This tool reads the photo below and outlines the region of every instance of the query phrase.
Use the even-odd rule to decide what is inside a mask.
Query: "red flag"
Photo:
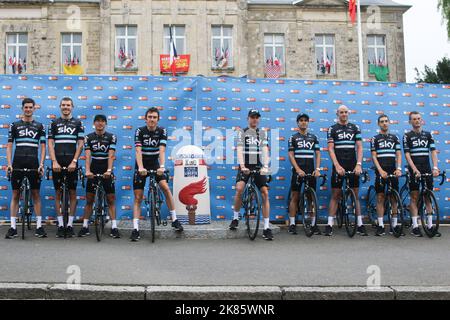
[[[350,14],[352,24],[354,24],[356,20],[356,10],[357,12],[356,0],[349,0],[349,16]]]

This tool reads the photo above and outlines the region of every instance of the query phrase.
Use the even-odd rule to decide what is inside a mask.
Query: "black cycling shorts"
[[[138,170],[137,166],[135,166],[134,176],[133,183],[133,189],[136,190],[144,190],[148,177],[144,177],[140,176]],[[164,174],[160,176],[156,175],[155,177],[156,181],[158,184],[165,179],[167,182],[167,178],[166,174]],[[144,166],[146,170],[156,170],[160,167],[159,164],[145,166],[145,163]]]
[[[420,183],[413,177],[415,177],[413,172],[411,168],[408,168],[410,175],[409,187],[410,191],[418,191],[420,188]],[[431,174],[432,172],[431,167],[428,165],[422,166],[417,166],[416,164],[416,168],[422,173],[426,173]],[[425,178],[425,182],[428,189],[433,190],[434,180],[433,182],[433,177],[430,176]]]
[[[303,179],[298,180],[298,175],[293,169],[292,173],[291,182],[291,191],[296,192],[300,192],[305,179],[308,179],[309,185],[310,187],[316,191],[316,185],[317,179],[314,177],[307,177],[309,178],[304,177]],[[312,174],[312,172],[306,172],[305,170],[305,173],[310,174]]]
[[[114,179],[111,178],[109,179],[100,178],[102,179],[102,184],[106,194],[115,194],[115,188]],[[90,193],[95,194],[96,190],[95,189],[96,183],[98,178],[94,177],[96,178],[91,179],[87,179],[86,190],[87,193]]]
[[[331,180],[331,185],[333,189],[341,189],[343,184],[344,177],[343,176],[339,176],[334,166],[333,165]],[[352,188],[359,188],[360,182],[360,177],[355,175],[351,175],[349,178],[349,187]],[[346,172],[351,171],[353,171],[356,165],[356,163],[349,161],[347,162],[340,162],[341,166],[343,167]]]
[[[258,173],[254,175],[254,182],[258,189],[260,189],[263,187],[269,187],[268,184],[268,176],[266,175],[262,175]],[[247,183],[250,177],[250,175],[246,175],[241,172],[241,169],[239,169],[236,178],[236,183],[243,181],[245,183]],[[250,168],[248,169],[252,170],[254,169]]]

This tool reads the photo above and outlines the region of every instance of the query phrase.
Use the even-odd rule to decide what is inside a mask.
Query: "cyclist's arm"
[[[262,159],[263,165],[264,167],[268,167],[269,165],[270,158],[269,154],[269,150],[268,146],[263,146],[262,151]]]
[[[361,163],[362,165],[363,157],[363,144],[361,140],[357,140],[359,141],[356,141],[357,155],[357,163]]]
[[[438,168],[438,161],[437,150],[433,150],[431,153],[432,158],[433,168],[436,167],[434,168]]]
[[[56,162],[57,161],[56,159],[54,147],[55,146],[54,139],[50,138],[48,138],[48,150],[50,158],[52,162]]]
[[[241,146],[237,146],[237,156],[238,162],[241,168],[244,167],[245,167],[244,156],[243,151],[243,147]]]
[[[45,143],[41,143],[40,146],[40,161],[39,163],[42,168],[44,165],[46,153],[46,147]]]
[[[12,152],[13,144],[12,142],[8,142],[7,145],[6,154],[8,167],[11,167],[12,165]]]
[[[290,162],[295,171],[301,170],[300,169],[300,168],[297,164],[295,158],[295,156],[294,151],[289,151],[288,153]]]
[[[336,169],[340,165],[337,159],[335,152],[334,146],[334,142],[330,142],[329,140],[328,145],[328,151],[333,164]]]
[[[412,160],[410,153],[411,152],[405,152],[405,157],[409,166],[410,166],[413,171],[418,171],[418,170],[415,165],[413,161]]]
[[[136,163],[137,161],[138,168],[143,168],[144,166],[143,167],[142,151],[142,147],[140,146],[136,146],[135,149]]]
[[[85,149],[85,155],[86,159],[85,160],[85,164],[86,172],[91,172],[91,150],[89,149]],[[109,163],[109,160],[108,161]]]
[[[401,170],[402,164],[402,157],[401,150],[397,150],[396,153],[396,168],[400,168]]]
[[[113,165],[115,157],[115,152],[117,151],[109,149],[111,150],[108,151],[108,166],[107,170],[109,170],[111,172],[113,169]]]
[[[164,167],[165,165],[165,160],[166,146],[164,145],[160,145],[159,157],[159,161],[160,167]]]
[[[377,153],[376,151],[372,151],[371,153],[373,162],[376,168],[379,173],[383,170],[377,158]]]
[[[82,152],[84,145],[84,144],[83,140],[78,140],[77,144],[77,148],[73,159],[74,160],[78,161],[78,159],[80,156]]]
[[[316,150],[315,153],[315,166],[316,168],[320,168],[321,166],[321,155],[320,150]]]

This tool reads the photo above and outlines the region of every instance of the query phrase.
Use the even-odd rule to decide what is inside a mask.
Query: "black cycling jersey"
[[[371,151],[376,152],[378,161],[383,170],[391,169],[396,167],[396,152],[401,150],[401,147],[399,139],[396,135],[391,134],[379,134],[373,137],[371,141]]]
[[[245,166],[262,166],[262,151],[263,147],[268,146],[268,137],[267,132],[259,129],[260,128],[252,129],[248,127],[242,130],[238,130],[237,137],[237,146],[243,147],[244,161]]]
[[[91,154],[91,161],[90,168],[92,173],[97,174],[102,174],[106,172],[108,168],[109,150],[116,150],[116,146],[117,140],[116,135],[106,132],[102,135],[97,135],[95,131],[85,136],[85,150],[90,150]]]
[[[343,166],[345,162],[350,163],[356,163],[356,142],[362,140],[361,135],[361,131],[358,125],[350,123],[343,125],[336,123],[328,129],[328,143],[334,143],[334,149],[338,162]]]
[[[422,131],[419,133],[412,131],[410,131],[404,135],[403,140],[403,147],[405,153],[410,153],[412,160],[415,165],[422,166],[429,166],[430,162],[430,152],[436,150],[435,143],[431,133],[426,131]]]
[[[288,144],[289,148],[288,151],[294,152],[294,156],[297,164],[303,171],[307,170],[309,174],[309,172],[314,170],[314,157],[316,151],[320,150],[318,139],[314,134],[308,133],[304,135],[299,132],[290,137]]]
[[[146,125],[137,129],[135,133],[135,147],[142,147],[142,155],[144,168],[157,166],[159,162],[160,146],[167,146],[167,133],[165,128],[157,126],[154,131],[150,131]]]
[[[8,135],[8,143],[15,143],[16,146],[13,159],[13,167],[19,165],[21,166],[28,165],[36,167],[38,164],[38,150],[40,144],[45,144],[45,130],[43,125],[36,121],[27,122],[22,120],[10,124]]]
[[[75,155],[77,147],[77,142],[80,140],[84,140],[84,128],[82,125],[81,121],[72,117],[73,118],[67,119],[60,118],[53,120],[48,129],[48,139],[54,139],[55,146],[54,147],[55,151],[55,155],[57,159],[61,159],[73,157]]]

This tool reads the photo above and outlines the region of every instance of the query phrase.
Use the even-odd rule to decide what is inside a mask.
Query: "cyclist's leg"
[[[61,181],[62,177],[61,173],[53,172],[53,182],[55,193],[55,208],[56,214],[58,221],[58,227],[63,227],[63,216],[61,210],[61,201],[62,197],[61,186]]]
[[[262,198],[262,211],[264,222],[264,230],[268,229],[269,227],[269,221],[270,207],[269,194],[269,190],[267,186],[264,186],[260,188],[260,190]]]
[[[316,178],[312,177],[310,178],[309,179],[309,184],[310,188],[316,191]],[[309,195],[309,201],[310,204],[307,211],[312,212],[312,206],[314,199],[312,199],[313,196],[311,192]],[[316,214],[315,212],[313,216],[312,214],[312,219],[311,223],[314,227],[316,223],[316,218],[315,214]],[[313,170],[306,172],[309,174],[313,172]],[[318,211],[317,209],[316,212]]]
[[[162,192],[163,192],[166,202],[166,204],[168,208],[173,222],[177,220],[177,218],[173,196],[171,192],[167,181],[166,180],[165,176],[161,176],[163,177],[157,177],[157,181]]]
[[[13,171],[11,176],[12,194],[10,206],[10,210],[11,228],[16,229],[17,216],[19,207],[20,193],[20,189],[23,177],[23,174],[19,172],[15,172]]]
[[[235,194],[233,206],[234,210],[233,216],[233,220],[238,220],[239,218],[239,213],[241,208],[242,202],[242,194],[243,194],[246,182],[245,178],[239,180],[237,180],[235,188],[236,191]]]
[[[103,179],[103,187],[105,191],[106,195],[107,205],[108,203],[108,211],[112,224],[112,229],[117,229],[116,204],[115,187],[114,180],[112,179]]]
[[[133,223],[134,229],[139,230],[139,219],[141,215],[141,205],[142,203],[144,190],[146,182],[146,178],[144,177],[139,177],[138,174],[137,170],[135,170],[135,174],[133,186],[134,192],[133,216]]]
[[[84,228],[88,228],[89,222],[89,220],[91,216],[93,208],[93,204],[95,200],[95,195],[94,190],[89,187],[89,180],[88,182],[86,196],[86,202],[84,210],[83,221],[83,226]]]
[[[330,202],[329,205],[329,209],[328,224],[331,228],[333,226],[337,211],[339,202],[341,197],[341,190],[343,183],[343,178],[339,176],[333,166],[333,169],[331,179],[331,185],[332,189]]]
[[[301,187],[297,181],[297,175],[293,170],[292,174],[291,183],[290,191],[291,189],[291,197],[289,205],[289,215],[290,225],[295,225],[295,221],[298,210],[299,195],[301,188]]]
[[[68,227],[73,227],[74,216],[76,215],[77,201],[77,197],[76,192],[78,177],[78,172],[76,171],[68,173],[67,181],[68,185],[69,193],[69,201],[70,201],[69,205],[70,209],[68,223]]]
[[[378,226],[384,227],[384,222],[383,220],[385,208],[384,209],[385,195],[385,180],[381,178],[379,174],[377,173],[375,177],[375,189],[377,202],[376,207],[377,214],[378,220]]]
[[[40,189],[32,189],[31,192],[31,194],[33,202],[34,211],[36,218],[37,226],[36,226],[38,229],[41,228],[42,224],[42,209],[40,193]]]

